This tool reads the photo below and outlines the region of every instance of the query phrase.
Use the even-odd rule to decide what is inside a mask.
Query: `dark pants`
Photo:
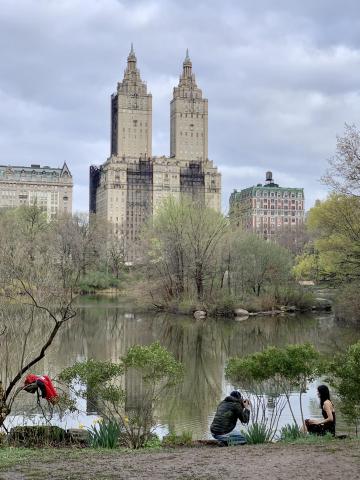
[[[324,424],[314,424],[308,423],[308,418],[307,420],[306,418],[305,423],[308,433],[317,435],[322,436],[326,435],[328,433],[333,434],[331,435],[335,436],[335,426],[334,422],[328,422]]]
[[[234,431],[231,432],[227,434],[212,434],[213,437],[225,446],[242,445],[246,444],[246,440],[245,437],[238,432]]]

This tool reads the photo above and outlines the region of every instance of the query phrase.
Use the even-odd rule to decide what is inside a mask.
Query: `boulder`
[[[8,438],[8,443],[13,446],[22,447],[49,446],[57,446],[66,444],[67,438],[66,432],[62,428],[55,426],[42,425],[40,426],[18,426],[11,429]]]
[[[207,312],[202,310],[199,310],[195,311],[193,315],[194,315],[195,319],[202,319],[206,317],[207,316]]]
[[[330,311],[332,308],[332,303],[330,300],[323,298],[316,298],[315,301],[315,305],[314,303],[313,309],[317,310],[326,311]]]
[[[247,310],[240,308],[238,308],[234,310],[234,315],[238,317],[249,316],[249,312]]]

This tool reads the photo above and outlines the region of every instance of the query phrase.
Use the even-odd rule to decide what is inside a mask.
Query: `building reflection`
[[[226,382],[224,376],[224,367],[228,358],[235,355],[244,355],[259,351],[271,345],[280,346],[288,344],[310,342],[323,353],[341,350],[359,338],[351,329],[337,326],[331,315],[316,316],[312,314],[307,315],[276,317],[253,317],[241,322],[232,319],[224,320],[207,319],[197,320],[187,317],[146,314],[134,314],[129,307],[125,307],[110,299],[93,300],[83,298],[80,303],[77,317],[64,326],[45,358],[37,365],[35,373],[46,373],[56,378],[60,371],[76,362],[92,358],[98,360],[118,361],[134,344],[147,345],[157,340],[174,354],[175,358],[184,364],[185,374],[183,383],[174,389],[161,401],[156,413],[159,422],[179,433],[185,430],[192,430],[194,437],[203,436],[208,429],[209,420],[217,404],[221,399],[226,389]],[[129,411],[143,406],[146,401],[146,390],[138,373],[131,370],[121,381],[121,385],[126,391],[125,409]],[[44,324],[39,323],[34,327],[33,338],[39,338],[44,332]],[[27,394],[20,394],[17,404],[17,409],[26,410],[31,398],[26,404],[23,397]],[[86,407],[87,413],[93,413],[96,408],[96,399],[91,399]],[[0,351],[3,372],[5,350]],[[16,364],[16,355],[13,348],[11,363]]]

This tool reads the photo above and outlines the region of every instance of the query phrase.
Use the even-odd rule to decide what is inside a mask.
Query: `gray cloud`
[[[283,185],[305,187],[308,208],[319,197],[326,196],[326,190],[318,181],[327,166],[326,159],[334,153],[336,134],[342,134],[344,122],[357,123],[360,116],[360,15],[358,1],[262,0],[201,0],[197,1],[155,0],[144,1],[90,0],[2,0],[0,15],[0,133],[1,163],[61,165],[66,159],[74,175],[75,189],[74,208],[86,211],[88,203],[88,165],[102,163],[109,154],[109,112],[110,96],[123,74],[130,43],[134,42],[141,74],[153,96],[153,154],[169,154],[169,102],[180,72],[185,49],[189,47],[198,83],[209,100],[209,155],[223,172],[223,207],[227,207],[230,191],[262,182],[266,169],[272,169],[277,180]]]

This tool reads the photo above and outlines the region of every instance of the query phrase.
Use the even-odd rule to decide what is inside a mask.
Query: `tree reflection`
[[[165,347],[174,354],[175,358],[183,363],[185,368],[184,382],[167,396],[162,402],[157,414],[160,422],[170,426],[177,432],[192,430],[195,436],[201,436],[208,431],[208,426],[216,406],[230,386],[226,384],[224,376],[224,364],[230,356],[251,354],[271,345],[278,346],[309,342],[322,352],[333,352],[343,348],[359,339],[359,333],[349,328],[336,325],[331,315],[322,315],[308,314],[278,317],[251,317],[244,321],[210,319],[198,320],[188,317],[133,313],[131,306],[119,304],[119,300],[107,299],[81,298],[79,302],[79,315],[62,330],[45,359],[39,365],[37,371],[55,377],[62,370],[80,360],[92,359],[117,361],[134,344],[147,345],[157,340]],[[134,408],[142,402],[145,396],[142,383],[136,374],[129,373],[123,381],[127,392],[126,408]],[[16,358],[16,335],[6,347]],[[34,340],[44,326],[39,322],[32,328],[32,336]],[[3,350],[1,356],[3,369],[5,365]],[[93,407],[89,405],[87,409],[93,411]]]

